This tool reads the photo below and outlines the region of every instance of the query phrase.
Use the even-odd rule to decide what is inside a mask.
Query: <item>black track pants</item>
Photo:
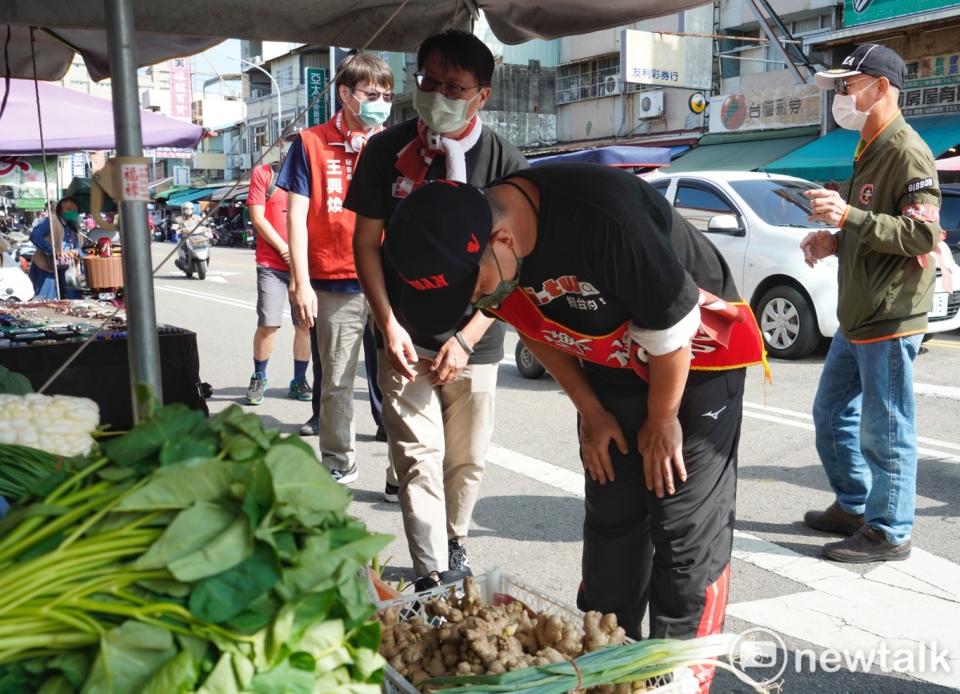
[[[683,453],[688,480],[680,484],[675,476],[676,493],[659,499],[645,487],[642,460],[636,448],[637,434],[646,417],[648,393],[645,382],[632,380],[629,388],[610,383],[609,377],[599,378],[588,369],[586,373],[603,406],[616,417],[631,449],[626,456],[610,445],[616,481],[601,485],[586,477],[586,489],[583,558],[583,586],[577,602],[581,608],[615,613],[630,637],[640,638],[641,621],[649,605],[651,638],[688,638],[722,632],[729,582],[729,569],[735,513],[737,454],[740,434],[745,370],[690,373],[678,416],[683,432]]]

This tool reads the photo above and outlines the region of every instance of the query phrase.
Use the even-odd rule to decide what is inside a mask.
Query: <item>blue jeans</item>
[[[921,334],[864,344],[851,343],[838,332],[834,337],[823,368],[813,408],[817,450],[840,507],[849,514],[864,515],[867,524],[882,533],[894,545],[909,540],[914,521],[917,462],[917,441],[913,384],[913,364],[923,338]]]

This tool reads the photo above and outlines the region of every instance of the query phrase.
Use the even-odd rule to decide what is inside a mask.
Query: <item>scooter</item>
[[[190,279],[195,272],[200,280],[205,279],[210,261],[210,231],[204,228],[190,235],[178,245],[178,257],[175,261],[175,265]]]
[[[28,302],[34,295],[34,290],[32,282],[26,272],[22,270],[19,263],[10,251],[0,253],[0,302]]]

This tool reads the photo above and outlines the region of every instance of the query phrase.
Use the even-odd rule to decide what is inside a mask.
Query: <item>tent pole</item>
[[[147,416],[147,403],[138,396],[136,384],[146,384],[162,402],[160,354],[153,289],[146,200],[124,200],[118,201],[121,214],[121,232],[128,331],[128,358],[134,419],[137,423]],[[134,3],[130,0],[104,0],[111,79],[117,154],[121,157],[143,157],[134,38]]]

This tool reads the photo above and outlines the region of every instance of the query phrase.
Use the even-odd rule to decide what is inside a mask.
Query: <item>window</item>
[[[709,188],[681,182],[678,187],[675,202],[675,206],[679,213],[696,228],[702,231],[706,231],[710,219],[716,215],[727,214],[738,215],[737,211],[719,192]]]
[[[831,14],[822,14],[811,17],[783,22],[794,39],[825,29],[831,29]],[[763,71],[775,71],[787,68],[777,47],[770,43],[764,45],[763,57],[765,61]],[[760,38],[766,38],[765,33],[761,30],[759,34]]]
[[[743,180],[730,182],[731,187],[738,193],[743,200],[763,221],[772,226],[806,228],[822,228],[822,224],[808,221],[807,218],[810,213],[810,204],[803,195],[803,191],[817,188],[814,184],[773,179],[761,179],[757,180]]]
[[[670,182],[670,181],[665,179],[663,180],[657,180],[651,184],[654,189],[662,195],[666,197]]]
[[[293,65],[288,65],[277,69],[276,68],[274,76],[280,90],[294,86],[293,75]]]
[[[556,104],[562,104],[592,98],[617,95],[623,91],[620,79],[620,61],[618,53],[578,62],[562,65],[557,68],[556,87]]]
[[[256,125],[252,127],[253,141],[253,150],[256,151],[268,146],[267,126],[265,125]]]

